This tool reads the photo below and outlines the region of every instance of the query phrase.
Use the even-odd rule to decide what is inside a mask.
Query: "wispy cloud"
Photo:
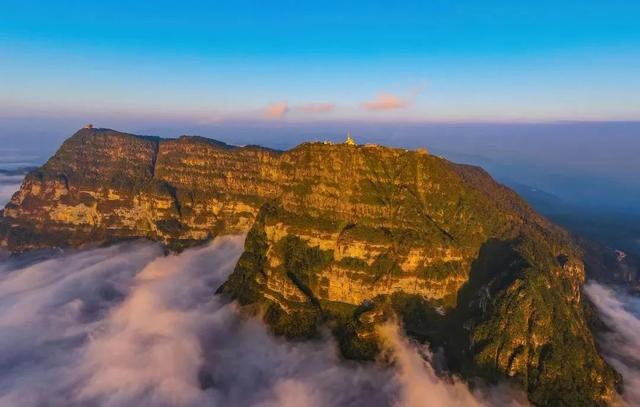
[[[422,81],[421,82],[412,88],[409,94],[408,98],[412,101],[417,97],[423,92],[427,85],[426,82]]]
[[[388,322],[378,328],[378,333],[392,351],[392,356],[397,369],[394,378],[400,385],[399,399],[395,405],[396,407],[429,405],[434,406],[455,406],[460,405],[477,407],[500,406],[516,407],[529,405],[523,392],[503,384],[490,388],[479,386],[472,390],[467,384],[455,376],[447,376],[445,372],[437,373],[431,362],[438,356],[433,354],[427,346],[408,339],[404,336],[396,323]]]
[[[392,110],[405,108],[407,106],[407,102],[400,97],[396,95],[382,92],[383,93],[379,93],[375,99],[371,101],[366,101],[361,104],[364,109],[371,110]]]
[[[335,110],[335,104],[331,103],[307,103],[309,104],[304,104],[297,107],[296,110],[307,113],[327,113]]]
[[[361,107],[367,110],[375,111],[403,109],[411,105],[415,101],[416,97],[422,93],[425,87],[425,85],[421,83],[410,90],[410,92],[405,96],[401,96],[386,92],[380,92],[374,100],[362,102]]]
[[[269,105],[264,109],[264,113],[266,117],[274,119],[282,119],[286,114],[289,110],[289,106],[287,101],[280,101],[282,102],[277,102]]]

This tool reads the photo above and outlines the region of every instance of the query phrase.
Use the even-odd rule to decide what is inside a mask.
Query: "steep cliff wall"
[[[603,404],[614,396],[617,375],[599,356],[585,317],[588,307],[579,290],[585,278],[582,255],[565,232],[539,216],[512,191],[496,183],[481,169],[452,163],[426,153],[381,147],[306,143],[284,153],[258,147],[236,147],[194,136],[170,140],[137,136],[101,129],[83,129],[70,138],[43,167],[29,174],[0,219],[0,242],[13,251],[55,246],[71,246],[145,236],[176,249],[203,242],[219,234],[248,232],[245,250],[232,276],[220,290],[260,313],[275,332],[292,337],[313,337],[320,323],[328,325],[336,335],[346,357],[372,359],[379,349],[374,325],[391,313],[400,316],[408,333],[446,349],[454,369],[468,376],[480,375],[489,379],[510,377],[522,384],[532,401],[542,404],[573,405]]]
[[[278,193],[278,185],[262,174],[275,165],[278,154],[270,150],[256,147],[238,148],[203,138],[187,137],[171,140],[137,136],[103,129],[82,129],[65,141],[57,153],[42,167],[27,176],[20,190],[6,207],[1,225],[2,243],[14,252],[49,246],[76,246],[84,243],[143,237],[160,241],[174,249],[202,242],[220,233],[232,233],[248,230],[261,204]]]
[[[306,182],[285,189],[281,195],[263,206],[247,238],[246,250],[222,291],[230,294],[244,304],[258,307],[274,330],[288,336],[314,336],[319,323],[327,323],[338,337],[343,353],[354,358],[370,358],[378,351],[374,325],[391,312],[400,316],[409,332],[418,337],[445,347],[456,369],[467,375],[491,378],[512,377],[528,390],[532,401],[542,404],[588,405],[602,403],[612,398],[617,377],[598,354],[583,312],[586,305],[579,290],[585,276],[579,250],[571,243],[566,233],[535,214],[516,194],[494,182],[485,172],[473,167],[456,166],[440,158],[403,150],[311,144],[300,146],[285,154],[298,173],[309,174]]]

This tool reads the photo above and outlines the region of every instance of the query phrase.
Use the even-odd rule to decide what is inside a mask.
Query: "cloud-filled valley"
[[[158,245],[142,241],[67,253],[42,253],[5,259],[0,265],[0,358],[0,405],[196,406],[212,405],[301,406],[393,405],[402,406],[429,405],[517,405],[518,393],[503,387],[471,389],[459,379],[439,377],[427,361],[432,356],[427,349],[404,338],[396,326],[385,327],[385,335],[394,355],[394,367],[342,361],[329,334],[325,339],[307,342],[287,342],[270,334],[257,319],[242,314],[236,305],[212,294],[233,269],[243,247],[243,237],[223,237],[206,246],[166,256]]]

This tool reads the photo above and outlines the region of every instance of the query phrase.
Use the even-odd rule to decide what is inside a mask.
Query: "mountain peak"
[[[373,359],[380,348],[376,327],[389,312],[397,315],[410,335],[445,348],[453,369],[466,377],[507,378],[521,384],[535,404],[597,405],[613,398],[618,377],[598,353],[584,313],[588,307],[579,290],[585,278],[582,253],[565,231],[542,218],[512,191],[496,182],[481,168],[455,164],[425,152],[371,145],[306,143],[284,152],[255,147],[239,147],[196,136],[167,139],[129,134],[107,129],[84,128],[68,139],[46,164],[29,174],[0,217],[0,242],[15,252],[38,248],[71,246],[136,238],[152,239],[176,250],[200,244],[222,234],[247,233],[244,252],[230,278],[219,291],[261,314],[274,332],[289,337],[314,337],[321,325],[327,325],[337,337],[343,356],[358,359]]]

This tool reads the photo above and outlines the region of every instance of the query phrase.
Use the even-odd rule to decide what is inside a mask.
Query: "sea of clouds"
[[[3,259],[0,264],[0,406],[331,406],[458,406],[518,405],[523,403],[522,394],[504,386],[471,388],[461,380],[437,374],[429,362],[432,356],[428,349],[407,339],[397,325],[387,325],[381,330],[395,358],[393,367],[341,360],[330,334],[316,341],[288,342],[273,336],[259,320],[242,314],[236,304],[212,294],[231,272],[243,249],[243,236],[219,238],[205,246],[166,256],[157,244],[141,241],[66,253],[42,253]]]

